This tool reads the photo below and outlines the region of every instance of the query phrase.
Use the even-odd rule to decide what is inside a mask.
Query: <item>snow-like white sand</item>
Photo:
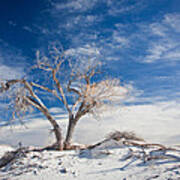
[[[177,180],[180,179],[180,161],[179,159],[151,161],[147,163],[143,163],[142,159],[132,158],[123,161],[124,156],[129,153],[129,148],[125,147],[118,147],[114,148],[105,146],[100,149],[82,152],[77,151],[57,152],[32,152],[28,154],[26,158],[22,158],[14,164],[3,169],[0,174],[0,179],[7,178],[21,180],[32,180],[38,180],[75,179],[82,180],[86,179],[93,180],[113,180],[120,179],[135,180],[162,179],[160,180],[169,179]],[[123,107],[111,107],[104,113],[100,120],[96,120],[91,117],[87,116],[80,120],[75,132],[73,141],[81,143],[91,144],[101,140],[109,133],[115,130],[124,131],[132,131],[150,143],[159,143],[170,146],[180,144],[180,125],[179,121],[180,117],[180,104],[173,102],[164,102],[148,105],[142,105]],[[50,144],[54,141],[52,134],[48,134],[51,127],[46,119],[32,118],[26,123],[28,130],[19,125],[14,126],[13,129],[6,127],[0,129],[0,144],[8,144],[16,147],[20,141],[25,146],[29,145],[38,146],[42,146]],[[67,126],[67,119],[65,115],[55,113],[54,117],[58,120],[58,122],[64,131],[64,133]],[[0,146],[0,152],[1,156],[5,151],[11,150],[10,147],[5,146]],[[180,157],[179,152],[173,153],[173,156]]]
[[[111,140],[91,150],[58,152],[56,151],[30,152],[24,158],[23,156],[0,170],[0,178],[8,178],[14,180],[50,180],[65,179],[72,180],[76,179],[81,180],[87,179],[92,180],[137,180],[146,180],[151,179],[166,180],[171,179],[176,180],[180,179],[180,151],[174,152],[170,151],[166,153],[167,157],[158,160],[151,160],[144,162],[143,156],[142,149],[133,146],[129,147],[125,146],[120,143],[115,142],[114,140]],[[156,155],[163,155],[163,151],[153,153]],[[130,156],[133,150],[133,157]]]

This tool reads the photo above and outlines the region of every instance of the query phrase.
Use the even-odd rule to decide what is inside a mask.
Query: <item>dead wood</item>
[[[0,158],[0,168],[1,168],[12,162],[18,158],[23,157],[24,157],[26,156],[24,155],[30,151],[26,148],[18,148],[18,149],[14,151],[6,152],[2,158]]]
[[[145,142],[144,139],[141,138],[136,135],[135,133],[131,132],[124,132],[116,131],[114,132],[113,132],[107,135],[107,139],[106,137],[105,140],[99,142],[93,145],[90,145],[89,144],[88,149],[92,149],[98,146],[99,146],[104,143],[110,141],[108,140],[122,141],[123,144],[124,142],[124,144],[128,142],[131,143],[133,143],[133,141],[140,141]],[[134,145],[141,145],[139,144],[134,142]],[[129,140],[131,141],[128,141]]]
[[[124,138],[124,139],[128,140],[143,141],[144,143],[145,140],[139,137],[133,132],[129,132],[123,131],[125,132],[116,131],[111,133],[107,136],[107,139],[113,139],[117,141],[119,141]]]

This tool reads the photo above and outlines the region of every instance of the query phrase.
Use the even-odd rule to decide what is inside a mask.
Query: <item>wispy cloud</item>
[[[33,32],[32,28],[31,28],[28,26],[23,26],[23,29],[29,32]]]
[[[0,78],[1,80],[12,79],[20,78],[25,74],[21,68],[15,68],[1,64],[0,65]]]
[[[14,27],[18,25],[13,21],[9,20],[11,21],[8,21],[8,24]]]
[[[68,17],[68,19],[66,21],[59,23],[57,31],[60,35],[62,33],[62,29],[66,31],[66,33],[68,32],[72,32],[77,31],[77,29],[81,28],[81,31],[83,31],[85,35],[87,28],[89,28],[93,27],[103,20],[102,16],[92,15],[85,15],[79,14],[81,15],[72,16]],[[57,18],[59,18],[58,16]]]
[[[143,9],[146,5],[146,4],[143,0],[143,3],[141,0],[137,1],[132,0],[130,4],[129,1],[124,0],[118,1],[108,0],[107,2],[108,8],[109,6],[108,14],[114,16],[118,16],[125,13],[129,13],[130,11],[130,13],[138,11],[138,12]]]
[[[68,1],[64,3],[65,2],[61,3],[55,3],[54,5],[55,7],[58,11],[61,10],[59,11],[63,10],[67,10],[68,8],[69,12],[83,12],[88,10],[89,9],[93,8],[95,4],[96,4],[98,0],[85,1],[83,0],[77,0],[75,1]]]
[[[147,42],[149,46],[146,51],[147,55],[144,57],[144,61],[150,63],[158,61],[156,60],[170,61],[168,62],[180,60],[180,53],[179,55],[180,47],[180,42],[177,40],[180,35],[180,15],[178,14],[168,14],[166,15],[165,15],[162,21],[150,24],[149,27],[149,32],[151,37],[152,35],[151,39],[148,39],[148,42]]]
[[[167,14],[158,20],[149,23],[147,22],[124,24],[119,23],[115,24],[116,29],[111,29],[112,35],[107,38],[101,41],[103,45],[104,49],[111,49],[108,47],[112,47],[111,53],[106,56],[108,60],[121,60],[120,56],[121,57],[127,57],[135,61],[142,63],[151,63],[159,61],[167,62],[178,61],[180,60],[179,54],[180,48],[180,42],[177,40],[180,35],[180,29],[179,24],[180,14]],[[106,50],[103,52],[107,52]]]
[[[166,25],[166,24],[172,28],[172,30],[179,33],[180,31],[180,14],[176,14],[178,13],[174,14],[169,14],[165,15],[164,20],[165,21],[163,21],[165,25]]]
[[[51,40],[59,36],[63,36],[64,41],[68,42],[69,48],[71,49],[77,50],[77,52],[87,44],[91,45],[100,51],[100,53],[104,55],[103,59],[111,61],[122,61],[122,59],[129,59],[143,63],[151,63],[159,61],[163,61],[166,62],[179,60],[179,49],[180,44],[177,40],[180,32],[180,16],[178,13],[174,14],[166,14],[148,22],[142,21],[131,23],[121,23],[121,19],[125,18],[126,13],[133,15],[145,10],[149,4],[143,0],[138,1],[134,0],[130,2],[125,0],[120,1],[106,0],[98,1],[100,0],[94,0],[90,1],[84,0],[71,1],[72,0],[64,2],[52,2],[52,6],[49,10],[52,22],[50,27],[38,25],[38,29]],[[112,19],[117,16],[120,22],[116,21],[108,26],[106,26],[106,19]],[[103,13],[99,13],[98,8],[104,7]],[[29,28],[25,28],[26,30],[30,30]],[[86,51],[87,55],[90,52]]]
[[[88,44],[85,45],[81,47],[76,48],[72,48],[65,51],[65,54],[68,56],[72,56],[78,58],[78,57],[81,58],[82,56],[89,57],[87,56],[91,57],[95,57],[99,55],[100,55],[100,53],[98,49],[98,48],[92,46]]]
[[[20,51],[15,49],[15,48],[8,46],[10,45],[3,41],[1,41],[0,54],[0,78],[1,80],[4,79],[21,78],[22,77],[25,75],[24,68],[24,63],[25,57],[22,56]]]
[[[53,21],[55,29],[54,27],[50,32],[52,38],[55,34],[62,37],[62,34],[65,34],[65,38],[70,45],[69,49],[70,48],[69,52],[73,50],[74,51],[76,50],[78,54],[80,50],[82,51],[87,44],[91,46],[96,48],[103,56],[104,61],[107,60],[113,60],[117,61],[122,59],[123,54],[126,54],[126,50],[129,45],[129,39],[128,34],[121,30],[121,28],[115,28],[114,30],[114,25],[107,27],[103,25],[106,24],[106,17],[110,18],[110,17],[115,15],[119,15],[117,11],[119,8],[123,11],[129,12],[130,11],[138,10],[142,3],[142,2],[133,1],[132,3],[127,3],[126,1],[116,2],[111,0],[105,1],[107,0],[102,0],[100,4],[99,0],[87,1],[77,0],[79,1],[70,1],[57,3],[53,3],[53,5],[50,11]],[[102,6],[104,7],[103,14],[98,12],[98,8],[102,8]],[[89,55],[89,50],[87,50],[87,55]],[[114,13],[112,16],[112,11]],[[125,8],[125,10],[122,9]]]

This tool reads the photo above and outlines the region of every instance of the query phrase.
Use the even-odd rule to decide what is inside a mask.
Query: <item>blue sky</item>
[[[4,79],[25,76],[27,67],[35,62],[35,53],[37,49],[44,50],[51,42],[60,42],[68,53],[80,57],[92,57],[98,54],[98,58],[104,63],[104,68],[109,76],[119,78],[123,81],[124,84],[131,85],[132,92],[134,97],[131,103],[135,104],[144,103],[153,103],[161,101],[179,101],[180,93],[180,74],[179,70],[180,66],[180,2],[176,0],[89,0],[33,0],[29,1],[21,0],[3,0],[0,3],[0,77]]]

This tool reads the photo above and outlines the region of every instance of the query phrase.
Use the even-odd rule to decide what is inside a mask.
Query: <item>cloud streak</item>
[[[25,57],[23,57],[19,51],[14,48],[10,47],[9,45],[2,41],[1,44],[1,45],[5,45],[0,47],[0,78],[1,80],[8,79],[20,78],[24,76],[25,75],[24,68],[24,63],[21,62],[24,62]]]
[[[55,3],[54,6],[57,11],[68,10],[70,13],[75,12],[84,12],[88,10],[93,8],[96,4],[99,1],[97,0],[86,1],[82,0],[77,0],[75,1],[68,1],[64,3]]]
[[[156,62],[157,60],[161,61],[163,61],[161,60],[170,62],[173,61],[179,61],[180,59],[179,50],[180,52],[180,42],[176,40],[179,37],[180,33],[180,25],[179,27],[180,20],[179,22],[180,15],[178,14],[166,14],[162,20],[162,21],[150,24],[149,27],[150,31],[149,32],[152,37],[153,40],[148,41],[149,45],[146,52],[147,52],[147,54],[144,58],[144,61],[148,63]]]

